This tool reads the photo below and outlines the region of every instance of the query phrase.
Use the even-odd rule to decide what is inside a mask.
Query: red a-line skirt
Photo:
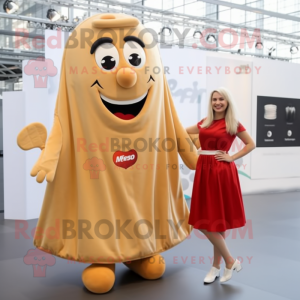
[[[207,231],[216,232],[224,231],[228,229],[241,227],[245,225],[246,221],[243,202],[237,168],[234,162],[217,161],[213,155],[200,155],[198,159],[195,175],[190,208],[190,214],[188,223],[197,229],[206,229]]]

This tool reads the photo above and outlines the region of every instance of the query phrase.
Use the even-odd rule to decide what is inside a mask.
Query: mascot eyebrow
[[[94,42],[91,48],[90,53],[91,54],[93,54],[97,48],[99,46],[104,43],[111,43],[114,41],[111,38],[107,37],[104,37],[100,38]]]
[[[99,46],[104,43],[111,43],[114,41],[111,38],[107,37],[102,37],[95,41],[92,46],[90,52],[90,54],[93,54],[97,48]],[[144,48],[145,46],[144,42],[137,37],[135,36],[127,36],[123,38],[125,42],[129,41],[133,41],[137,43],[142,47]]]
[[[137,43],[142,47],[143,47],[144,49],[145,45],[142,40],[141,41],[138,37],[134,36],[126,36],[125,38],[124,36],[124,40],[125,42],[129,41],[133,41]]]

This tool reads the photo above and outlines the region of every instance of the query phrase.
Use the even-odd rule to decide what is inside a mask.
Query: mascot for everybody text
[[[31,172],[38,182],[48,182],[34,240],[35,247],[59,257],[71,260],[92,263],[82,272],[82,280],[87,289],[95,293],[106,293],[113,287],[115,280],[115,263],[122,263],[145,279],[156,279],[162,276],[165,270],[164,258],[159,254],[184,241],[193,228],[188,224],[189,210],[184,198],[180,178],[178,152],[189,169],[195,169],[198,156],[194,145],[179,121],[165,76],[157,46],[153,46],[153,38],[135,17],[123,14],[103,14],[90,17],[76,27],[69,39],[63,55],[59,89],[54,116],[54,123],[48,139],[45,127],[39,123],[31,123],[18,134],[17,142],[22,149],[27,150],[38,147],[43,151]],[[45,229],[59,225],[59,233],[51,236],[41,233]],[[85,43],[81,30],[94,33],[91,43]],[[161,72],[152,72],[158,66]],[[78,43],[72,44],[76,38]]]

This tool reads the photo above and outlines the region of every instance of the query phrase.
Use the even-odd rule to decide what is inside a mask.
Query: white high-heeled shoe
[[[204,279],[204,282],[207,283],[211,283],[211,282],[215,281],[216,278],[220,276],[220,269],[218,269],[214,267],[212,267]]]
[[[234,263],[231,268],[232,269],[228,269],[225,267],[223,276],[220,278],[220,282],[225,282],[231,279],[233,272],[235,269],[238,273],[242,268],[240,261],[236,259]]]

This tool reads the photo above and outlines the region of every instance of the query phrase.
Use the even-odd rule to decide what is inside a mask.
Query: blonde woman
[[[233,258],[225,242],[225,231],[229,229],[241,227],[245,225],[246,221],[241,191],[237,169],[234,161],[246,155],[256,147],[254,142],[238,119],[235,104],[231,95],[227,89],[221,87],[211,92],[209,102],[207,117],[203,119],[195,125],[187,128],[186,131],[190,134],[194,134],[199,133],[199,139],[201,147],[198,151],[199,156],[196,169],[191,202],[189,222],[196,229],[201,230],[213,245],[214,251],[214,260],[211,268],[204,280],[205,283],[210,283],[220,276],[220,265],[222,256],[225,263],[224,275],[220,278],[220,282],[228,281],[232,276],[233,270],[240,271],[242,267],[240,261]],[[230,156],[228,152],[236,136],[242,140],[245,145],[241,150],[234,155]]]

